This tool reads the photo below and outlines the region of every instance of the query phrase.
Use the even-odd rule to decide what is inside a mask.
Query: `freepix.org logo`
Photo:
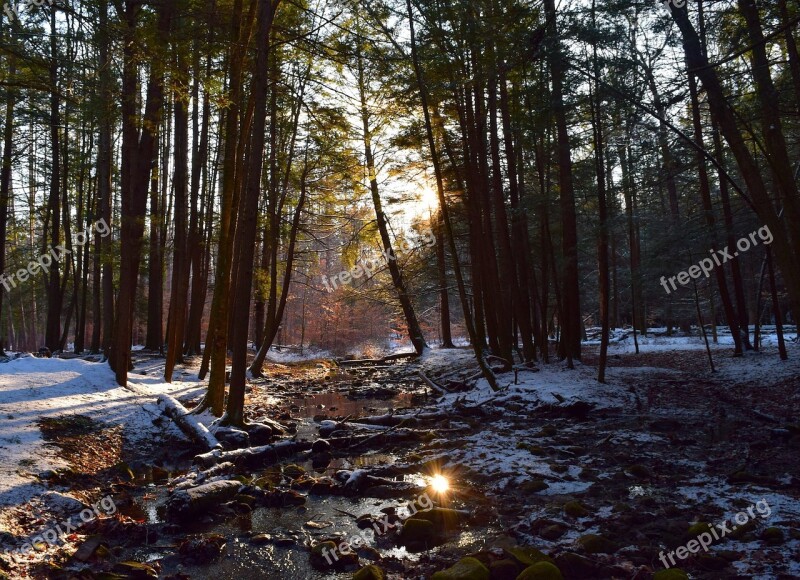
[[[670,5],[674,6],[677,8],[682,8],[686,6],[686,0],[659,0],[659,2],[665,10],[669,11]]]

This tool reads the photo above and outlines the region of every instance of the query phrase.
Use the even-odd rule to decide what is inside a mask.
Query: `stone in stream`
[[[431,577],[431,580],[490,580],[490,575],[489,570],[485,565],[475,558],[471,557],[465,557],[458,562],[453,566],[445,570],[434,573]]]
[[[353,576],[353,580],[385,580],[385,575],[382,569],[375,565],[370,564],[364,567],[357,571]]]
[[[220,427],[214,432],[214,436],[223,446],[226,450],[237,449],[242,449],[250,446],[250,435],[245,431],[229,427]]]
[[[258,446],[267,444],[272,440],[274,433],[272,428],[268,425],[260,423],[252,423],[247,426],[247,428],[251,444]]]
[[[437,535],[435,526],[432,522],[422,519],[410,518],[405,521],[398,537],[399,543],[410,548],[423,549],[434,540]]]
[[[323,439],[319,439],[313,442],[311,450],[316,453],[326,452],[330,451],[331,445],[327,440]]]
[[[349,545],[345,542],[338,544],[331,540],[325,540],[314,545],[311,550],[310,559],[310,563],[317,569],[326,571],[355,569],[358,565],[358,558],[357,554],[353,553]]]
[[[517,580],[563,580],[563,576],[558,568],[549,562],[542,561],[532,565],[524,570],[517,578]]]
[[[515,580],[521,571],[520,565],[512,559],[504,559],[491,562],[489,566],[490,573],[492,580]]]

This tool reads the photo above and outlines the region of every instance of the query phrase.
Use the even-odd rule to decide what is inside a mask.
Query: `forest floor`
[[[139,352],[130,390],[118,388],[106,366],[88,361],[24,358],[0,366],[0,548],[0,569],[11,578],[159,577],[164,578],[349,578],[357,568],[373,562],[394,578],[426,577],[463,559],[462,567],[486,565],[494,578],[513,578],[529,564],[542,559],[553,561],[566,578],[649,578],[671,560],[693,578],[800,578],[800,467],[800,343],[789,341],[789,361],[779,361],[775,347],[734,359],[728,346],[713,347],[716,373],[709,373],[707,356],[698,337],[645,337],[635,355],[630,338],[619,335],[611,348],[607,384],[596,382],[596,347],[588,342],[583,362],[568,370],[563,363],[538,364],[538,370],[500,375],[501,392],[493,393],[483,379],[473,380],[477,368],[468,349],[434,350],[416,361],[338,366],[329,359],[270,365],[266,378],[254,381],[248,390],[248,420],[276,420],[288,429],[282,441],[327,440],[338,444],[247,465],[235,461],[209,480],[239,482],[237,495],[190,518],[175,517],[168,507],[179,489],[200,483],[193,457],[201,451],[159,414],[154,397],[170,392],[191,408],[203,393],[193,361],[177,371],[183,380],[167,386],[159,381],[164,359]],[[10,551],[70,518],[77,528],[23,555]],[[317,548],[351,541],[364,534],[363,546],[329,564]],[[453,393],[435,393],[419,378],[419,371]],[[432,487],[438,474],[451,483],[446,491]],[[413,414],[399,425],[385,417]],[[698,539],[708,538],[709,550],[698,549]]]

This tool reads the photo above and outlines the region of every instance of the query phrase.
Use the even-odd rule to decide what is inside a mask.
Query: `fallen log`
[[[166,504],[167,513],[170,518],[185,519],[205,512],[235,497],[242,487],[240,481],[230,480],[217,481],[201,485],[197,487],[175,491]]]
[[[195,441],[209,450],[220,449],[222,445],[207,428],[178,401],[174,398],[166,394],[162,394],[157,398],[157,403],[162,412],[173,420],[182,431]]]
[[[442,394],[447,394],[450,392],[444,388],[445,387],[440,386],[433,381],[425,375],[424,371],[419,371],[418,374],[421,379],[432,389]]]
[[[452,417],[452,413],[438,412],[395,414],[390,413],[382,415],[357,418],[349,421],[350,425],[358,426],[358,424],[375,425],[379,425],[387,427],[393,427],[405,421],[412,423],[416,420],[421,421],[431,420],[432,421]]]
[[[386,364],[393,361],[405,358],[416,358],[420,355],[415,352],[410,353],[398,353],[386,356],[379,359],[353,359],[337,360],[337,364],[341,366],[376,365]]]
[[[206,469],[216,464],[225,462],[252,467],[270,465],[276,463],[280,460],[302,451],[311,450],[312,443],[308,441],[285,440],[275,444],[228,451],[223,451],[216,449],[206,453],[195,456],[194,463]]]

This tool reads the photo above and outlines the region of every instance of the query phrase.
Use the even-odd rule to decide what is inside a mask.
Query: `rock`
[[[683,570],[675,568],[657,571],[653,576],[653,580],[688,580],[688,576]]]
[[[517,577],[517,580],[563,580],[563,576],[558,568],[550,562],[539,562],[527,568]]]
[[[91,536],[83,542],[72,556],[73,559],[82,562],[88,561],[95,553],[102,543],[102,536]]]
[[[553,563],[552,557],[551,558],[536,548],[529,547],[515,546],[507,550],[507,552],[523,565],[527,567],[540,562],[548,562]]]
[[[312,547],[310,559],[312,565],[318,569],[330,571],[331,569],[340,570],[353,569],[358,566],[358,557],[348,546],[344,546],[344,553],[334,541],[327,540],[318,543]]]
[[[644,466],[640,464],[635,464],[628,467],[626,471],[635,478],[640,479],[648,479],[651,477],[651,473],[649,469]]]
[[[447,508],[435,507],[431,509],[417,512],[414,516],[415,519],[426,520],[430,522],[435,526],[437,534],[442,534],[445,532],[457,529],[461,515],[458,511]]]
[[[492,562],[489,566],[490,576],[491,580],[512,580],[516,579],[520,571],[520,565],[515,561],[511,559],[505,559]]]
[[[431,580],[490,580],[490,574],[488,568],[478,560],[472,557],[465,557],[453,566],[445,570],[434,573],[431,577]]]
[[[385,575],[382,569],[375,565],[370,564],[364,567],[357,571],[353,576],[353,580],[385,580]]]
[[[328,440],[322,439],[316,439],[312,445],[312,452],[318,453],[330,451],[331,445]]]
[[[230,427],[220,427],[214,432],[214,436],[223,446],[226,450],[235,449],[242,449],[250,446],[250,438],[248,432]]]
[[[533,479],[526,481],[519,486],[520,490],[526,493],[534,493],[545,490],[549,487],[547,483],[540,479]]]
[[[784,533],[780,528],[776,527],[767,527],[761,534],[760,539],[770,545],[778,545],[782,544],[785,540]]]
[[[706,533],[711,533],[711,527],[709,523],[703,522],[698,522],[691,525],[688,529],[684,536],[685,539],[693,539],[701,534]]]
[[[158,574],[154,568],[142,563],[129,561],[117,563],[111,571],[120,575],[124,578],[135,580],[145,580],[151,578],[158,578]]]
[[[555,559],[555,562],[558,568],[568,580],[583,580],[596,577],[597,567],[592,561],[578,554],[569,552],[558,555]]]
[[[578,518],[583,517],[589,515],[589,511],[577,500],[567,502],[564,506],[564,512],[568,515],[572,517]]]
[[[274,433],[272,428],[268,425],[260,423],[252,423],[247,426],[249,436],[251,444],[257,446],[269,444],[273,437]]]
[[[430,542],[436,535],[436,529],[433,523],[427,520],[414,518],[410,518],[404,521],[403,527],[400,533],[399,538],[401,544],[406,545],[413,543],[419,543],[424,544]]]
[[[300,477],[306,473],[304,469],[299,466],[294,464],[290,464],[283,468],[283,474],[291,479],[296,479]]]
[[[76,515],[84,509],[89,507],[77,499],[65,494],[54,491],[48,491],[41,495],[41,499],[50,510],[60,515]]]
[[[578,543],[583,547],[586,552],[591,554],[598,553],[614,553],[618,548],[614,542],[596,534],[587,534],[578,538]]]
[[[554,541],[563,536],[566,532],[567,528],[561,524],[557,523],[545,527],[540,530],[538,535],[544,539],[551,541]]]
[[[209,535],[201,535],[188,537],[180,543],[178,552],[183,556],[191,559],[192,563],[208,564],[220,558],[225,551],[226,545],[226,541],[225,537],[219,534],[211,534]]]

